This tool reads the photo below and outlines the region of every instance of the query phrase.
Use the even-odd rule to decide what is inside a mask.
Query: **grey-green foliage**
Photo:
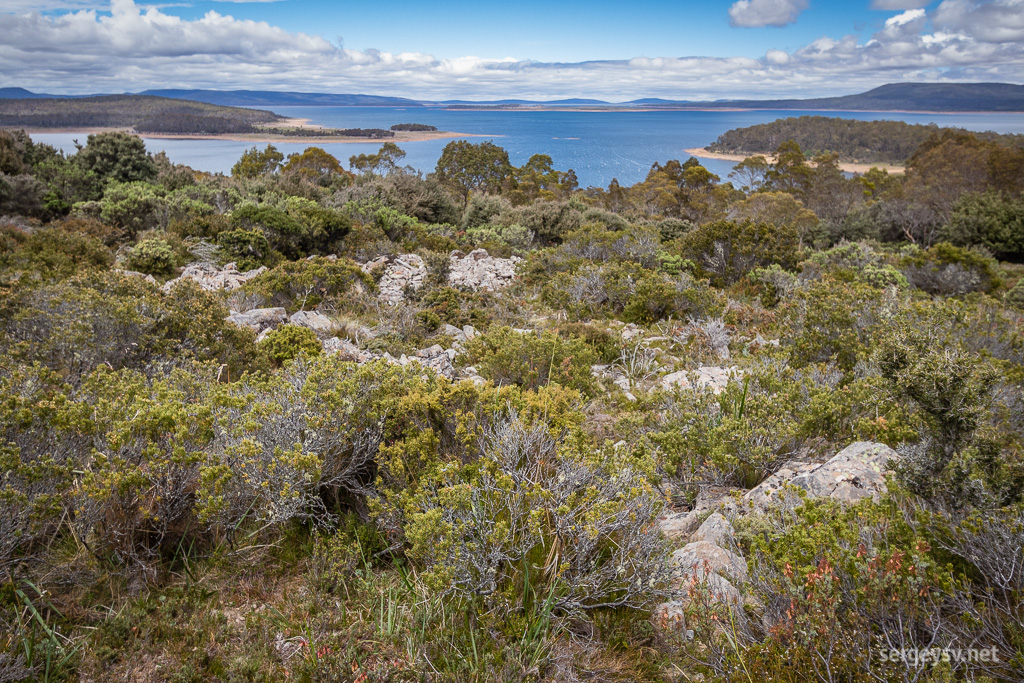
[[[849,277],[876,287],[896,286],[902,289],[909,286],[907,279],[897,268],[887,262],[885,254],[876,250],[869,244],[862,242],[845,242],[828,250],[814,253],[805,263],[805,267],[809,265],[821,270],[830,271],[842,276]]]

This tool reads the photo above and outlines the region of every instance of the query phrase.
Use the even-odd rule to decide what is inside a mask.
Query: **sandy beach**
[[[878,163],[858,163],[841,161],[838,166],[842,171],[862,174],[873,168],[880,168],[891,174],[901,174],[905,172],[905,167],[890,164]],[[752,155],[730,154],[712,152],[702,148],[693,148],[683,150],[693,157],[726,161],[740,162]],[[769,163],[775,163],[775,157],[770,154],[762,154]]]

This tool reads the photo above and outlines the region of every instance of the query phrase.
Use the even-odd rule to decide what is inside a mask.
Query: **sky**
[[[692,100],[807,97],[852,94],[891,82],[1024,82],[1024,0],[656,0],[645,2],[615,0],[418,1],[282,0],[143,3],[130,0],[0,0],[0,86],[57,94],[138,92],[149,88],[212,88],[373,94],[431,100],[522,98],[544,100],[577,97],[619,102],[645,97]]]

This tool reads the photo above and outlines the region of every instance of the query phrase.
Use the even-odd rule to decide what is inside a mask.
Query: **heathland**
[[[316,146],[286,157],[272,145],[256,145],[238,158],[230,175],[203,173],[148,153],[141,139],[123,132],[93,133],[73,155],[0,130],[0,681],[886,681],[1024,681],[1024,151],[1016,139],[934,129],[901,157],[906,173],[842,173],[833,143],[782,140],[718,178],[694,158],[655,162],[640,183],[581,188],[574,173],[539,153],[518,167],[495,142],[452,141],[428,175],[403,167],[404,151],[392,139],[344,163]],[[220,118],[222,109],[200,109],[189,116]]]

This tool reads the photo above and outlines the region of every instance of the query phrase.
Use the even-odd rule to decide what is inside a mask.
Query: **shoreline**
[[[682,112],[686,111],[699,112],[744,112],[767,111],[783,113],[794,112],[794,116],[804,115],[808,112],[823,115],[833,112],[838,113],[907,114],[959,115],[1014,114],[1022,114],[1024,111],[959,110],[951,111],[902,109],[898,110],[886,109],[783,109],[760,107],[710,107],[671,105],[662,107],[654,106],[625,106],[624,105],[583,105],[579,106],[563,105],[546,106],[542,105],[522,105],[515,107],[498,107],[490,105],[451,107],[437,107],[447,111],[500,111],[505,112],[528,111],[550,111],[604,113],[627,112]],[[432,105],[425,105],[428,109]]]
[[[838,167],[845,172],[862,174],[873,168],[879,168],[891,174],[905,174],[905,167],[886,163],[865,163],[840,161]],[[732,154],[711,152],[703,148],[690,148],[683,151],[694,157],[715,160],[741,162],[745,159],[755,155]],[[760,154],[770,163],[775,163],[775,157],[771,154]]]
[[[405,143],[449,139],[482,137],[493,138],[504,137],[500,135],[471,134],[447,131],[395,131],[394,136],[385,138],[334,136],[317,135],[316,131],[324,129],[322,125],[309,123],[310,119],[300,118],[285,118],[273,125],[277,127],[297,128],[309,131],[309,135],[282,135],[264,132],[243,133],[205,134],[175,133],[139,133],[129,128],[119,127],[63,127],[57,128],[14,126],[0,129],[23,130],[28,134],[73,134],[88,135],[109,132],[127,132],[143,139],[166,140],[211,140],[262,143],[333,143],[344,144]]]

